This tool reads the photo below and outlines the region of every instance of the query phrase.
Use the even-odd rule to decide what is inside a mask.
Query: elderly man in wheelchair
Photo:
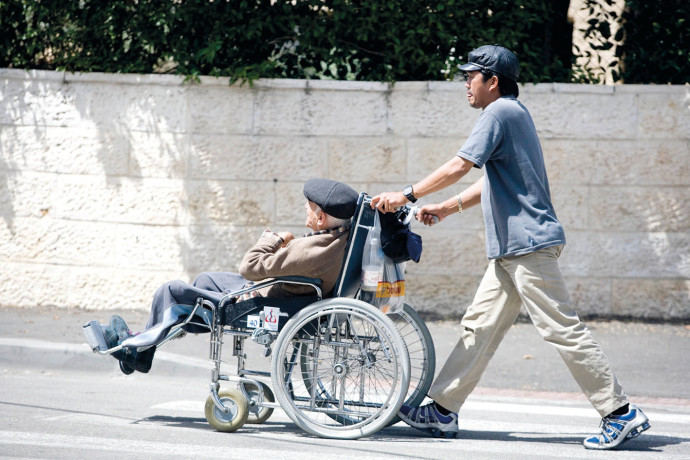
[[[356,208],[358,196],[357,192],[345,184],[325,179],[310,179],[304,186],[306,217],[306,226],[313,231],[297,239],[289,232],[275,233],[269,230],[264,231],[257,242],[246,254],[240,266],[240,274],[226,272],[202,273],[190,284],[178,280],[165,283],[154,293],[149,320],[137,341],[140,346],[154,344],[164,337],[180,319],[188,315],[199,297],[217,303],[226,294],[246,290],[242,297],[289,297],[310,294],[315,291],[308,286],[289,283],[279,284],[252,290],[255,282],[282,276],[300,276],[321,280],[321,289],[325,296],[330,296],[338,276],[349,233],[350,220]],[[134,371],[149,372],[155,351],[155,346],[139,353],[132,347],[112,354],[119,360],[122,371],[127,374]],[[134,336],[122,318],[113,315],[108,326],[103,328],[105,341],[109,349]],[[208,328],[191,323],[184,326],[177,337],[185,332],[209,332]]]
[[[276,233],[266,230],[243,259],[239,273],[202,273],[190,284],[179,281],[167,282],[155,292],[150,316],[144,331],[136,334],[131,332],[122,318],[114,315],[107,326],[92,321],[84,326],[84,332],[94,352],[115,357],[124,373],[149,372],[156,348],[187,333],[210,332],[210,358],[214,366],[205,412],[210,425],[219,431],[234,432],[246,423],[263,423],[278,406],[300,427],[310,433],[322,437],[350,439],[367,435],[397,421],[397,411],[404,402],[418,404],[425,396],[434,374],[435,358],[432,339],[424,323],[409,305],[396,314],[386,315],[368,303],[358,300],[364,240],[374,224],[374,212],[369,205],[370,198],[342,183],[326,179],[311,179],[305,183],[307,226],[313,231],[297,239],[288,232]],[[271,373],[245,369],[244,341],[248,338],[264,346],[264,356],[272,356]],[[220,367],[224,336],[232,336],[232,354],[237,357],[237,375],[225,375]],[[219,381],[238,381],[238,390],[220,387]],[[274,391],[262,381],[257,377],[270,377]]]

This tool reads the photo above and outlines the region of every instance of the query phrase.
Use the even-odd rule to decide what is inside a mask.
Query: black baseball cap
[[[488,70],[517,82],[519,74],[519,66],[517,57],[513,52],[504,47],[497,45],[485,45],[474,50],[469,53],[468,60],[466,64],[457,67],[466,72],[480,70]]]
[[[326,213],[336,218],[345,219],[351,218],[355,212],[359,195],[356,191],[346,184],[332,180],[323,178],[314,178],[308,180],[304,186],[303,192],[305,197],[316,204]]]

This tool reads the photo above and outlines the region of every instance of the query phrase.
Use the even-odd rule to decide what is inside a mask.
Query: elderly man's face
[[[305,202],[306,215],[307,213],[306,221],[305,225],[312,230],[315,231],[321,230],[319,220],[322,215],[323,211],[314,203],[310,201]]]

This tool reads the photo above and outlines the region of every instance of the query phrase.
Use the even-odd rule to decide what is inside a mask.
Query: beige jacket
[[[245,255],[240,267],[240,274],[245,278],[251,281],[259,281],[280,276],[302,276],[321,279],[323,295],[327,298],[331,296],[340,271],[349,234],[349,230],[341,234],[325,233],[292,239],[285,248],[281,247],[282,241],[277,235],[266,233],[262,234],[258,241]],[[260,295],[268,297],[283,297],[312,294],[314,290],[306,286],[279,284],[261,290]]]

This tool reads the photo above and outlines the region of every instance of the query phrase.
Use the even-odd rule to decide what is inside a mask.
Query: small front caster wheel
[[[249,415],[246,423],[253,424],[262,424],[273,414],[273,408],[259,406],[259,389],[254,384],[248,383],[244,383],[244,389],[249,397]],[[262,382],[259,382],[263,391],[263,402],[275,403],[275,397],[269,386]]]
[[[239,390],[235,389],[222,389],[218,391],[218,398],[228,410],[225,412],[219,409],[214,403],[213,397],[211,395],[207,398],[205,406],[205,415],[208,422],[214,429],[223,432],[234,432],[243,426],[247,420],[248,414],[249,413],[247,400]]]

